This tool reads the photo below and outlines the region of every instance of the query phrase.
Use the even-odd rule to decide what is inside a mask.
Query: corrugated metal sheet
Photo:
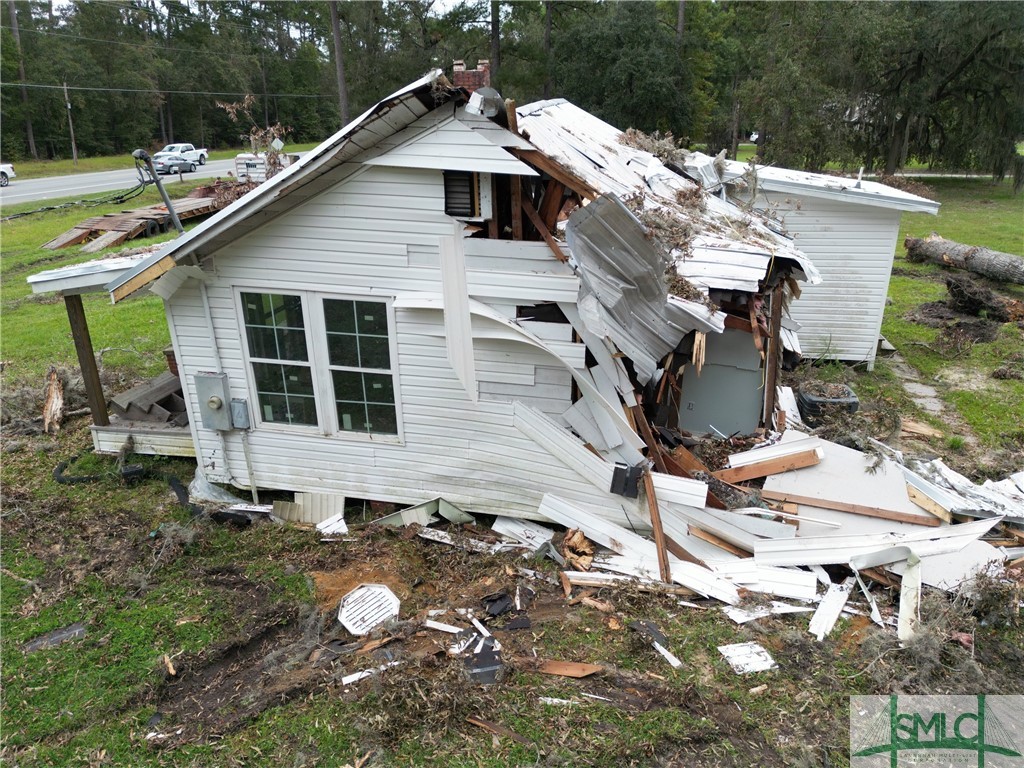
[[[698,243],[696,257],[706,263],[718,264],[722,277],[720,285],[714,272],[709,270],[702,278],[703,285],[729,290],[735,287],[734,265],[744,271],[748,268],[745,261],[736,264],[737,251],[747,256],[760,254],[761,279],[774,259],[789,259],[800,269],[798,276],[813,282],[819,278],[814,266],[788,239],[773,231],[760,220],[727,201],[708,196],[703,207],[681,204],[677,196],[691,194],[697,185],[667,168],[650,153],[620,143],[621,131],[563,99],[557,99],[525,105],[517,110],[519,127],[535,146],[558,161],[597,190],[623,198],[641,194],[645,208],[663,210],[690,224],[704,239]],[[678,252],[675,265],[680,275],[687,277],[689,255]],[[724,245],[742,245],[739,250]]]
[[[755,184],[760,190],[827,199],[838,202],[898,210],[937,214],[940,203],[867,179],[855,179],[756,164],[753,169],[756,176]],[[705,189],[715,191],[723,181],[748,184],[752,181],[750,164],[723,159],[719,164],[723,171],[720,175],[714,168],[715,160],[702,153],[692,153],[685,162],[686,171],[700,178]]]
[[[664,259],[651,244],[642,225],[616,197],[606,195],[573,212],[566,230],[568,243],[579,268],[580,282],[579,304],[583,321],[596,336],[609,338],[633,361],[639,382],[646,383],[654,376],[659,360],[675,348],[689,331],[720,332],[724,327],[724,317],[702,305],[677,298],[669,303],[667,285],[663,279]]]

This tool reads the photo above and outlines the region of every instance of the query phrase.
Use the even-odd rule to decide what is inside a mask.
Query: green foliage
[[[556,77],[561,93],[571,101],[618,127],[635,127],[649,133],[655,130],[670,131],[677,136],[687,136],[694,126],[696,115],[690,98],[691,75],[679,54],[673,30],[662,21],[659,7],[652,3],[604,3],[591,6],[555,36]]]

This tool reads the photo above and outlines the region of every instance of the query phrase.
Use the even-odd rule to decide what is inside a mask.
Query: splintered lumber
[[[1024,284],[1024,257],[1017,255],[995,251],[987,248],[950,241],[933,234],[924,239],[907,237],[904,242],[907,252],[907,260],[913,262],[929,262],[965,270],[1003,282]]]
[[[655,542],[661,580],[666,583],[671,581],[671,572],[668,560],[664,531],[662,526],[656,494],[650,471],[645,469],[643,476],[645,494],[648,505]]]
[[[725,482],[738,482],[803,468],[819,464],[821,460],[818,452],[812,449],[789,455],[768,459],[760,462],[714,472],[713,476]]]
[[[760,494],[762,498],[782,502],[789,502],[865,516],[924,526],[937,526],[942,522],[937,518],[933,518],[880,508],[783,492],[761,489]]]

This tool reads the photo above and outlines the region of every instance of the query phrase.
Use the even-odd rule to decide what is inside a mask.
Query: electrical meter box
[[[194,379],[203,428],[224,431],[232,430],[232,410],[227,377],[226,373],[196,373]]]

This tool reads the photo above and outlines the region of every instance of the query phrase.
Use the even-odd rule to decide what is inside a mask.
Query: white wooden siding
[[[340,434],[322,435],[278,425],[263,425],[249,433],[252,470],[258,486],[414,503],[441,496],[470,511],[535,516],[541,497],[551,491],[621,522],[624,505],[636,519],[636,502],[608,493],[612,468],[557,423],[558,415],[570,405],[571,377],[548,356],[523,344],[488,337],[487,324],[472,320],[482,331],[472,350],[482,390],[490,387],[492,400],[473,404],[448,360],[442,312],[400,308],[394,313],[403,431],[403,442]],[[443,190],[440,172],[376,167],[362,172],[214,254],[207,287],[214,332],[211,340],[200,292],[194,282],[187,283],[170,299],[169,314],[200,461],[210,479],[248,487],[248,473],[240,432],[222,434],[201,428],[193,377],[198,370],[217,370],[215,345],[233,397],[251,399],[241,345],[246,343],[236,307],[238,289],[278,292],[296,291],[384,297],[441,290],[439,238],[451,235],[452,220],[441,213]],[[465,240],[469,294],[497,299],[500,310],[514,316],[515,306],[576,299],[576,278],[541,245],[505,242]]]
[[[810,258],[821,273],[822,281],[819,285],[801,285],[802,297],[791,304],[790,315],[802,326],[799,332],[800,343],[805,355],[866,363],[873,366],[899,229],[900,211],[855,204],[848,204],[807,196],[797,197],[766,192],[767,204],[781,216],[796,245]]]

